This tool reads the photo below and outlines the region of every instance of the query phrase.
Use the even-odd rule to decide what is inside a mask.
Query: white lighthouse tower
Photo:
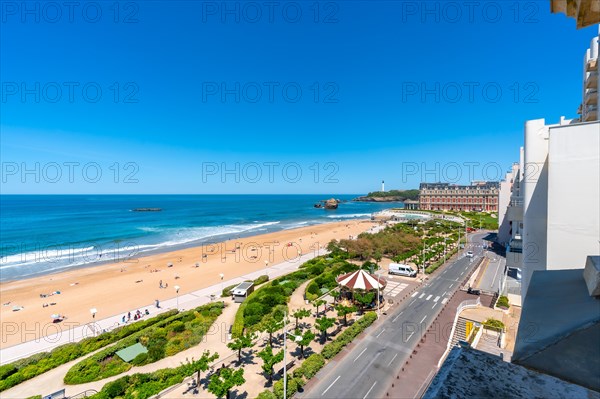
[[[381,185],[381,192],[385,192],[384,184],[384,180],[382,180]]]

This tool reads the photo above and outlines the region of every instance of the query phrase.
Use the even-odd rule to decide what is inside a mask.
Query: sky
[[[499,180],[518,157],[525,120],[544,118],[554,124],[563,116],[574,118],[580,101],[584,52],[598,31],[597,26],[576,30],[575,20],[562,14],[550,14],[548,1],[300,1],[169,1],[16,2],[2,0],[0,32],[1,138],[2,193],[88,194],[133,193],[263,194],[278,193],[360,194],[380,189],[382,179],[386,189],[416,189],[420,181],[462,183],[474,180]]]

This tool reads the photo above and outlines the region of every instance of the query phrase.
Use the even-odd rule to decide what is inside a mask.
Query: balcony
[[[507,248],[508,252],[517,253],[522,253],[523,247],[523,243],[520,235],[516,234],[518,235],[515,235],[515,238],[511,239],[509,243]]]
[[[597,89],[598,87],[598,77],[596,73],[591,73],[587,78],[585,81],[585,89]]]
[[[586,72],[590,72],[597,71],[598,69],[598,59],[590,59],[586,64]]]
[[[585,104],[586,106],[593,105],[597,105],[598,101],[598,91],[593,89],[591,90],[586,91],[584,99],[585,100]]]
[[[591,105],[586,107],[582,118],[584,122],[586,122],[598,120],[598,109],[597,105]]]

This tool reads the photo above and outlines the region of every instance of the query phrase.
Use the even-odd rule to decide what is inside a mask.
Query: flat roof
[[[120,357],[123,361],[128,362],[132,360],[138,355],[142,353],[148,353],[147,349],[140,343],[135,344],[130,346],[116,352],[116,355]]]
[[[244,291],[248,289],[253,286],[253,282],[243,282],[234,288],[234,292],[235,291],[239,290]]]

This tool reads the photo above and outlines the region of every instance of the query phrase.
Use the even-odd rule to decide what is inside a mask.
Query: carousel
[[[365,307],[370,308],[377,307],[377,303],[382,304],[383,302],[383,292],[387,283],[385,279],[370,274],[363,269],[343,275],[339,276],[336,280],[340,288],[340,294],[339,301],[351,304],[356,304],[355,294],[363,295],[369,293],[373,293],[373,301]],[[379,293],[379,302],[377,297]]]

